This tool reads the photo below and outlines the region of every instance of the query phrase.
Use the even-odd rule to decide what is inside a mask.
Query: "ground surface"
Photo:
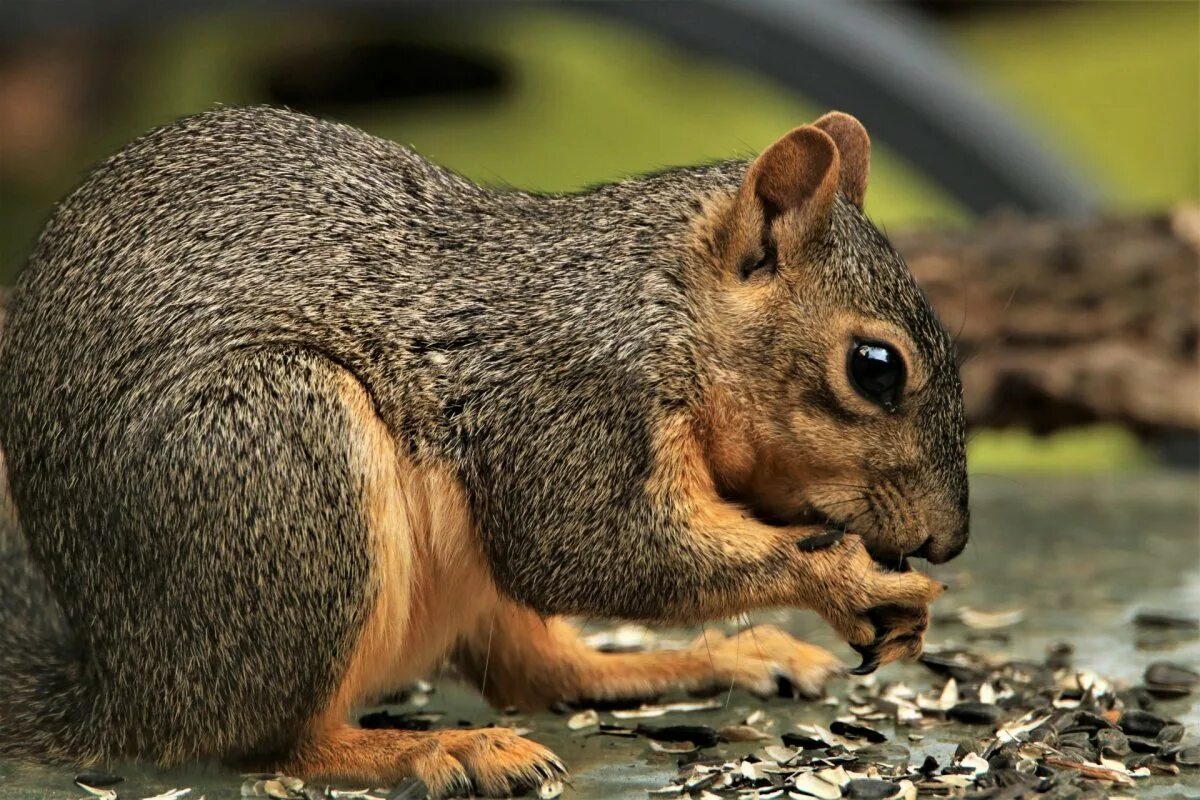
[[[1200,641],[1195,634],[1163,634],[1136,628],[1130,621],[1135,610],[1149,608],[1196,612],[1200,607],[1200,496],[1195,475],[1152,473],[1139,475],[1079,478],[979,477],[974,482],[974,539],[962,558],[938,571],[953,588],[940,603],[930,645],[967,644],[975,650],[1039,658],[1051,641],[1068,641],[1075,647],[1075,664],[1115,678],[1136,682],[1149,661],[1166,660],[1193,666],[1200,662]],[[646,790],[664,786],[676,774],[675,756],[654,753],[643,739],[619,739],[569,731],[564,717],[545,714],[517,718],[511,723],[532,729],[532,737],[553,747],[571,765],[573,786],[563,795],[570,798],[646,798]],[[119,788],[121,798],[142,798],[175,787],[192,787],[191,798],[238,798],[242,777],[216,766],[161,771],[121,764],[114,769],[127,779]],[[762,702],[735,691],[725,707],[711,711],[671,715],[650,722],[727,725],[762,707],[773,722],[772,734],[795,729],[796,723],[826,723],[846,709],[785,700]],[[82,797],[68,770],[0,763],[0,797],[15,800]],[[473,693],[445,676],[430,697],[428,708],[447,712],[441,724],[453,725],[462,718],[481,725],[501,719]],[[979,634],[952,621],[954,609],[965,605],[987,609],[1024,607],[1025,620],[1006,630],[1010,641],[968,639]],[[919,744],[909,743],[884,723],[879,729],[912,749],[915,762],[926,752],[944,759],[962,737],[984,733],[958,724],[935,729]],[[1178,777],[1141,780],[1135,790],[1138,797],[1193,796],[1200,793],[1200,772],[1190,771]],[[838,644],[811,614],[761,614],[753,621],[778,622],[849,657],[848,649]],[[1200,697],[1160,704],[1158,711],[1188,724],[1190,738],[1200,733]],[[904,680],[916,689],[927,689],[932,677],[923,667],[891,665],[880,672],[879,680]],[[720,745],[712,755],[742,755],[755,749],[753,745]],[[831,693],[842,698],[851,687],[841,680],[831,687]]]

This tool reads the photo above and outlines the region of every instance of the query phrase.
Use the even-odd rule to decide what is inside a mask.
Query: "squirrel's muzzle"
[[[947,562],[958,556],[965,548],[969,539],[969,516],[965,512],[958,516],[957,522],[935,528],[920,546],[908,555],[915,557],[922,558],[934,564],[939,564]]]

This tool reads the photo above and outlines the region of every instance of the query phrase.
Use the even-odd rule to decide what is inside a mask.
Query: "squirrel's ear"
[[[870,141],[868,133],[860,122],[852,115],[834,111],[826,114],[812,124],[828,134],[836,144],[840,158],[840,175],[839,188],[845,196],[861,210],[863,205],[869,177],[870,155]]]
[[[838,188],[839,154],[834,140],[826,133],[813,126],[804,126],[792,130],[765,150],[750,166],[741,190],[742,202],[755,201],[760,207],[764,224],[769,228],[775,218],[790,212],[799,212],[799,223],[806,228],[826,220]]]

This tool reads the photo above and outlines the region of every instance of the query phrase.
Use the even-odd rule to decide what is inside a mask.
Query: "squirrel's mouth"
[[[845,523],[829,515],[812,505],[805,505],[795,509],[790,509],[785,513],[771,512],[755,508],[750,508],[756,519],[767,524],[779,527],[792,526],[819,526],[829,529],[848,530]]]
[[[809,503],[787,508],[770,508],[743,497],[727,496],[727,499],[739,504],[759,522],[774,527],[808,526],[848,532],[863,533],[851,528],[851,524],[862,519],[862,515],[852,515],[848,518],[834,516]],[[895,555],[886,548],[877,547],[874,537],[867,536],[867,549],[876,560],[895,561]]]
[[[811,525],[815,526],[820,525],[833,528],[842,528],[842,525],[812,505],[807,505],[802,507],[790,517],[787,523],[797,525]]]
[[[845,521],[836,519],[813,506],[807,505],[793,513],[784,524],[821,526],[830,529],[848,532],[849,528]],[[907,555],[923,557],[923,553],[899,554],[886,547],[880,547],[873,537],[867,537],[867,551],[877,563],[891,571],[906,572],[912,569],[908,564]]]
[[[849,531],[846,521],[836,519],[811,504],[807,504],[784,513],[773,512],[751,505],[745,505],[746,509],[760,522],[776,527],[801,526],[819,526],[832,530]],[[881,548],[873,538],[867,538],[867,551],[876,562],[890,571],[906,572],[911,569],[906,555],[897,553],[886,547]],[[923,557],[922,553],[913,553],[914,556]]]

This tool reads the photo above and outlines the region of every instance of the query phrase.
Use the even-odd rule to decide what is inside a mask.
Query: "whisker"
[[[708,658],[710,662],[710,667],[712,675],[712,682],[715,686],[717,682],[717,672],[715,668],[715,663],[711,654],[711,651],[707,637],[706,626],[702,624],[702,637],[704,641]]]
[[[753,639],[757,653],[760,659],[765,660],[765,657],[758,641],[754,625],[751,621],[748,613],[743,615],[747,625],[747,629]]]
[[[741,622],[739,616],[737,632],[735,636],[735,658],[733,674],[730,677],[730,684],[724,708],[728,709],[736,681],[736,674],[737,668],[740,662],[740,650]]]
[[[751,635],[759,660],[764,661],[766,660],[760,644],[754,627],[748,613],[743,615],[747,626],[747,630]]]
[[[1001,316],[1006,314],[1014,299],[1018,291],[1021,287],[1021,284],[1019,284],[1013,288],[1013,289],[1001,312]]]
[[[851,503],[864,501],[866,497],[865,493],[860,495],[828,503],[821,504],[825,507],[834,507]]]
[[[961,306],[962,310],[960,321],[958,328],[952,339],[953,346],[957,351],[958,342],[965,327],[965,323],[967,318],[968,296],[968,285],[966,272],[962,270],[961,275],[962,281],[960,291],[960,296],[962,300]]]
[[[496,614],[496,610],[494,606],[491,616],[486,656],[485,657],[485,663],[482,678],[480,691],[486,698],[486,684],[490,663],[490,657],[494,632],[494,626]]]
[[[870,507],[859,512],[839,525],[843,533],[850,532],[851,527],[864,515],[872,511],[874,509]]]
[[[1024,286],[1025,281],[1013,287],[1008,298],[1001,311],[1000,317],[1005,316],[1014,300],[1016,295]],[[986,347],[981,346],[956,361],[957,368],[961,370],[961,368],[979,354],[986,351]],[[988,344],[994,347],[1001,336],[996,335]],[[957,335],[954,342],[957,350]]]
[[[863,491],[869,491],[871,487],[859,484],[849,484],[833,482],[825,482],[813,488],[819,489],[828,487],[852,489]]]

